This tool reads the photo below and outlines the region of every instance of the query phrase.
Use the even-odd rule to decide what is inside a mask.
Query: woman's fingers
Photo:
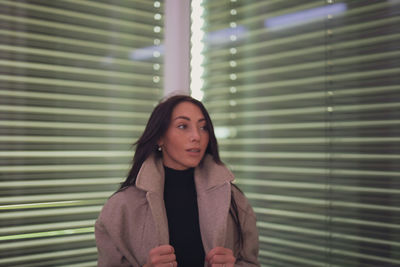
[[[206,260],[211,267],[233,267],[236,260],[233,254],[232,250],[222,247],[215,247],[217,248],[213,248],[208,254],[207,253]]]
[[[156,247],[152,249],[149,253],[148,266],[157,267],[175,267],[177,266],[176,257],[174,253],[174,249],[172,246],[168,245],[161,245],[163,246]]]

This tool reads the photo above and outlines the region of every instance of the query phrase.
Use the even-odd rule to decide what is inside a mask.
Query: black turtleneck
[[[204,267],[205,255],[200,232],[198,211],[196,190],[194,180],[194,169],[192,168],[185,170],[175,170],[164,166],[165,175],[164,198],[168,221],[170,244],[174,247],[177,260],[178,266],[183,267]]]

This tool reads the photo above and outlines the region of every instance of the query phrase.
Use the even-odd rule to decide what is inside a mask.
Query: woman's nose
[[[191,132],[191,139],[189,140],[194,141],[199,141],[200,139],[200,134],[199,129],[195,128],[193,128],[193,130]]]

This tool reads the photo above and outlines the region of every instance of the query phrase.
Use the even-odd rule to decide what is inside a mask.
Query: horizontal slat
[[[294,264],[304,264],[307,266],[312,266],[323,267],[327,264],[323,261],[318,261],[311,259],[289,255],[286,253],[276,253],[271,251],[263,250],[261,249],[259,253],[260,256],[264,256],[282,260],[291,262]],[[333,266],[337,267],[338,266],[332,265],[330,266],[335,267]]]
[[[28,121],[20,121],[0,120],[0,126],[6,127],[25,128],[33,128],[56,129],[76,129],[97,130],[101,130],[110,131],[110,130],[117,131],[130,131],[128,132],[136,131],[140,132],[144,130],[144,126],[135,125],[115,124],[86,123],[74,123],[64,122]]]
[[[20,17],[0,14],[0,20],[2,20],[11,23],[19,23],[30,26],[35,27],[42,27],[49,28],[54,30],[63,31],[71,31],[76,32],[82,34],[94,35],[98,35],[108,38],[110,34],[108,31],[94,28],[92,27],[79,26],[71,24],[61,23],[53,21],[50,23],[46,20],[33,19],[25,17]],[[133,34],[129,34],[118,32],[113,32],[113,37],[116,38],[129,40],[134,41],[138,41],[151,43],[153,39],[150,37],[137,35]],[[151,31],[153,30],[153,26],[149,25],[144,25],[140,28],[144,28],[144,30]],[[84,14],[85,16],[88,14]],[[137,25],[134,26],[137,27]]]
[[[258,222],[257,225],[260,229],[264,229],[268,231],[282,231],[289,232],[295,234],[304,235],[302,234],[310,235],[310,240],[313,236],[334,239],[342,239],[346,240],[362,242],[366,242],[374,244],[380,244],[387,245],[400,246],[400,242],[393,241],[389,240],[374,238],[370,238],[349,234],[345,234],[333,231],[334,232],[328,232],[324,230],[318,230],[311,228],[278,224],[265,222]]]
[[[307,137],[303,138],[297,137],[290,137],[288,138],[248,138],[226,139],[222,139],[218,140],[219,143],[225,145],[231,145],[235,144],[240,145],[255,145],[253,144],[262,145],[276,145],[299,144],[325,144],[329,143],[334,144],[351,144],[355,145],[360,144],[390,143],[396,143],[400,142],[400,137],[314,137]]]
[[[385,205],[381,205],[367,204],[355,202],[335,200],[335,201],[324,199],[300,197],[285,196],[281,195],[267,194],[249,193],[249,192],[245,194],[249,199],[254,200],[260,200],[270,202],[276,201],[279,202],[284,202],[293,203],[293,205],[297,203],[327,207],[338,208],[349,208],[366,209],[374,211],[379,211],[398,212],[400,211],[400,207],[394,207]],[[329,189],[329,187],[326,188]]]
[[[304,242],[297,242],[292,240],[288,241],[281,239],[269,237],[265,237],[261,236],[259,241],[274,245],[281,245],[289,247],[295,249],[297,248],[302,249],[312,250],[316,253],[320,253],[325,251],[324,247],[313,245],[308,244],[304,244]],[[329,251],[334,255],[339,256],[351,256],[359,258],[364,259],[374,260],[383,262],[396,264],[400,264],[399,260],[382,257],[372,255],[368,254],[349,251],[334,248]]]
[[[68,229],[83,228],[93,227],[95,220],[91,220],[75,221],[67,221],[59,223],[50,223],[30,225],[14,226],[0,227],[0,239],[1,239],[8,235],[19,235],[29,233],[35,233],[39,232],[52,231]]]
[[[312,213],[298,212],[282,210],[278,210],[270,208],[269,209],[258,207],[254,207],[254,211],[259,214],[273,216],[280,216],[293,219],[293,218],[300,219],[304,219],[313,220],[319,222],[324,221],[328,221],[328,220],[332,223],[338,223],[350,225],[360,226],[379,227],[396,230],[400,229],[400,225],[391,223],[384,222],[370,221],[360,219],[356,219],[340,217],[335,217],[331,216],[331,217],[316,214]]]
[[[101,70],[99,69],[82,68],[74,66],[72,67],[60,65],[51,64],[35,63],[18,61],[4,60],[0,60],[0,65],[9,68],[9,69],[18,68],[26,70],[37,70],[46,72],[61,73],[75,74],[97,76],[104,76],[112,78],[121,78],[126,80],[135,81],[148,81],[152,79],[153,75],[151,74],[146,75],[142,74],[138,74],[130,72]]]
[[[390,188],[379,188],[375,186],[373,187],[367,187],[346,185],[342,185],[322,183],[310,183],[294,181],[293,182],[285,181],[279,181],[259,180],[247,178],[243,178],[237,177],[235,181],[240,185],[263,186],[270,188],[281,188],[298,189],[319,190],[324,191],[329,190],[330,192],[337,191],[353,193],[368,193],[391,194],[400,194],[400,189]]]
[[[17,166],[19,165],[11,166],[0,166],[0,173],[21,173],[32,172],[36,173],[55,172],[70,172],[93,171],[116,171],[127,170],[129,166],[124,164],[78,164],[72,165],[64,164],[62,165],[37,165],[31,166],[23,165]]]
[[[104,192],[94,192],[72,193],[68,193],[48,194],[28,195],[18,196],[0,197],[0,203],[5,204],[16,204],[20,205],[22,203],[38,202],[39,201],[43,202],[54,201],[78,200],[97,199],[105,199],[112,195],[112,191],[108,191]]]
[[[325,53],[328,48],[324,45],[320,45],[318,46],[306,47],[297,49],[292,51],[288,50],[272,54],[261,55],[253,56],[249,56],[243,59],[236,59],[235,61],[236,65],[241,67],[247,64],[267,63],[268,61],[279,60],[284,60],[286,59],[291,60],[292,57],[306,56],[308,55],[312,56],[318,53]],[[371,38],[364,38],[355,40],[345,41],[340,42],[331,44],[329,48],[330,51],[337,51],[343,49],[353,49],[362,46],[367,46],[376,45],[381,43],[394,42],[400,40],[400,34],[386,34],[388,35],[369,37]],[[206,64],[208,72],[230,66],[229,61],[211,61],[207,64]],[[336,61],[333,59],[329,62],[339,64],[340,62]],[[362,59],[367,56],[364,55],[359,58]],[[272,42],[275,40],[271,40]],[[209,92],[212,94],[213,92]]]
[[[28,248],[46,246],[57,245],[65,243],[70,243],[88,241],[94,241],[94,229],[95,228],[91,227],[80,232],[91,232],[91,234],[77,234],[73,236],[69,236],[61,237],[63,232],[63,231],[48,232],[48,236],[55,235],[49,238],[43,238],[36,240],[32,240],[12,242],[10,241],[5,244],[0,244],[0,251],[15,250],[25,249]],[[79,233],[79,229],[77,230],[66,230],[71,232],[69,235],[71,235],[75,232]]]
[[[4,136],[0,136],[0,142],[15,143],[23,142],[24,143],[78,143],[91,144],[89,143],[112,144],[131,144],[135,141],[131,138],[111,137],[98,137],[76,136],[48,136],[44,135],[40,136],[19,136],[15,135],[11,136],[6,136],[2,135]]]
[[[82,255],[89,255],[91,254],[96,255],[97,251],[95,247],[89,247],[91,248],[86,248],[70,250],[65,250],[53,252],[43,253],[39,253],[28,255],[19,256],[13,257],[9,257],[2,259],[0,259],[0,264],[3,264],[4,267],[6,263],[10,266],[20,263],[35,261],[41,261],[51,259],[59,259],[79,256]]]
[[[36,11],[43,12],[51,14],[55,14],[63,16],[70,17],[70,19],[82,19],[95,22],[106,23],[112,24],[120,26],[125,26],[133,28],[142,28],[151,31],[152,29],[150,26],[154,24],[154,13],[143,10],[139,10],[124,8],[119,8],[112,5],[102,4],[91,4],[92,7],[100,7],[104,9],[111,10],[128,13],[131,15],[139,16],[143,18],[147,18],[149,22],[148,24],[140,23],[129,21],[113,18],[102,16],[79,12],[76,12],[63,9],[49,7],[45,6],[19,2],[3,0],[0,4],[14,7],[23,8],[32,12]],[[75,2],[75,4],[79,3],[83,3],[86,5],[90,5],[90,3],[81,1],[83,2]]]
[[[228,151],[221,151],[220,155],[227,159],[230,158],[250,158],[273,159],[312,159],[320,159],[329,158],[333,160],[345,159],[362,160],[389,160],[400,159],[400,154],[373,154],[361,153],[357,154],[351,153],[332,153],[328,152],[324,153],[300,152],[249,152],[235,151],[232,150]],[[1,158],[1,152],[0,155]]]
[[[65,101],[71,101],[79,103],[84,102],[96,103],[105,104],[115,104],[133,106],[131,105],[140,106],[144,106],[148,107],[153,106],[157,103],[155,101],[147,100],[130,99],[130,98],[127,99],[115,97],[105,97],[97,96],[81,95],[73,94],[51,93],[32,92],[22,91],[0,90],[0,96],[4,96],[9,97],[27,99],[52,100]],[[154,90],[155,95],[157,91]]]
[[[91,7],[105,10],[106,11],[111,11],[120,13],[124,13],[128,15],[138,16],[142,17],[153,18],[154,14],[153,12],[149,12],[143,9],[139,10],[133,8],[131,9],[119,6],[117,6],[113,4],[107,4],[103,3],[84,0],[61,0],[70,4]],[[149,1],[143,0],[136,0],[134,1],[129,1],[134,5],[139,3],[142,5],[146,5],[149,7],[154,7],[154,3]],[[160,2],[160,8],[157,10],[161,13],[162,13],[164,9],[162,7],[162,2]]]
[[[76,47],[77,45],[83,49],[91,49],[95,48],[98,49],[102,49],[106,53],[112,50],[131,53],[135,48],[143,47],[140,45],[139,47],[131,46],[125,46],[117,44],[102,43],[94,41],[89,41],[80,39],[63,37],[54,36],[42,34],[30,33],[26,32],[12,31],[0,29],[0,36],[3,36],[15,38],[21,38],[29,40],[41,41],[49,44],[68,45]],[[150,42],[148,39],[146,43]]]
[[[395,177],[400,177],[400,171],[387,171],[369,170],[365,170],[357,169],[359,170],[343,169],[330,169],[302,167],[292,167],[288,166],[284,167],[272,166],[243,165],[234,165],[230,167],[235,171],[261,172],[268,172],[287,173],[304,174],[315,175],[313,174],[322,175],[326,175],[328,174],[338,176],[369,176],[374,177],[372,176]]]
[[[49,57],[56,59],[69,59],[79,61],[77,62],[88,61],[103,64],[106,62],[106,58],[102,55],[96,56],[90,54],[78,53],[74,53],[70,52],[53,50],[28,47],[16,46],[0,44],[0,50],[12,54],[12,53],[30,55],[35,55],[48,58]],[[114,57],[112,57],[111,61],[113,65],[117,65],[135,67],[151,69],[153,67],[153,63],[147,62],[142,62],[125,59]]]
[[[0,213],[0,219],[4,220],[19,219],[19,220],[29,218],[33,218],[52,217],[72,215],[83,214],[98,214],[101,210],[102,206],[89,206],[87,207],[81,207],[63,208],[41,209],[40,213],[36,210],[23,211],[5,212]]]
[[[85,109],[75,108],[45,107],[40,107],[24,105],[25,106],[15,105],[0,105],[0,111],[7,112],[23,113],[34,114],[53,114],[69,116],[85,116],[108,117],[130,118],[134,118],[147,119],[149,114],[144,112],[139,112],[108,110]]]
[[[113,185],[118,184],[123,182],[123,178],[112,177],[102,178],[98,177],[90,178],[80,178],[78,177],[73,179],[54,179],[29,181],[23,180],[25,181],[4,181],[0,182],[0,189],[6,188],[10,189],[11,188],[36,188],[51,187],[70,186],[74,186],[97,185]]]
[[[160,89],[149,88],[143,87],[139,87],[124,85],[111,84],[107,84],[92,82],[74,81],[70,80],[58,79],[53,79],[33,77],[22,76],[0,75],[0,81],[9,82],[13,82],[31,84],[36,84],[54,86],[67,87],[71,87],[84,89],[103,90],[117,91],[126,92],[132,92],[154,94],[157,92],[158,95]]]

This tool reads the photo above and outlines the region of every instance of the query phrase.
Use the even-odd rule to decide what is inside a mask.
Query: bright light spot
[[[233,129],[226,127],[215,127],[214,130],[216,137],[221,139],[225,139],[230,137],[234,137],[235,135],[235,133]]]
[[[157,33],[161,32],[161,27],[159,26],[155,26],[153,30],[155,30],[153,31]]]

